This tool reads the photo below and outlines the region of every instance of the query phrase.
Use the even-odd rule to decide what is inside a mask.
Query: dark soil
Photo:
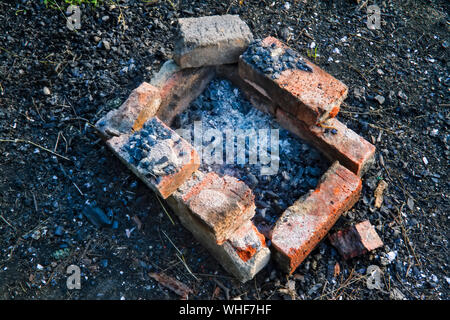
[[[382,12],[381,29],[372,31],[366,27],[367,12],[352,1],[290,1],[289,10],[283,1],[237,1],[158,1],[154,4],[141,1],[118,1],[95,8],[82,7],[81,29],[77,32],[68,31],[62,11],[44,8],[42,1],[0,2],[0,298],[5,299],[178,299],[177,295],[162,287],[147,275],[152,271],[161,271],[176,277],[194,290],[193,299],[211,299],[217,285],[221,288],[215,298],[224,300],[227,286],[231,298],[254,299],[449,299],[448,250],[449,219],[448,178],[449,140],[449,2],[442,0],[378,1]],[[362,198],[352,210],[340,218],[333,231],[369,218],[386,245],[382,249],[345,262],[325,239],[290,277],[286,277],[271,263],[250,282],[243,285],[231,278],[170,212],[174,226],[155,195],[116,159],[98,138],[91,125],[108,111],[120,105],[134,88],[152,76],[171,55],[177,17],[223,14],[227,12],[240,15],[258,38],[277,36],[304,55],[314,53],[313,42],[317,48],[316,63],[349,86],[349,95],[338,118],[377,146],[376,163],[364,177]],[[87,206],[100,209],[116,225],[99,229],[82,214]],[[65,269],[72,264],[81,266],[81,290],[67,290]],[[382,272],[380,289],[367,289],[366,272],[370,264],[379,266]],[[380,179],[385,179],[389,184],[381,209],[374,208],[374,189]],[[199,280],[194,279],[177,257],[175,246],[182,252],[188,266]]]

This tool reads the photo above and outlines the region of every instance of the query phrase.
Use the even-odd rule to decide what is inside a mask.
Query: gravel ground
[[[8,299],[178,299],[176,295],[149,277],[148,272],[162,271],[179,279],[195,291],[189,298],[299,299],[449,299],[448,251],[449,201],[448,197],[449,121],[449,3],[445,1],[379,1],[383,19],[380,30],[370,31],[366,25],[366,10],[347,0],[325,1],[246,1],[240,6],[238,1],[109,1],[96,8],[82,7],[81,30],[74,32],[67,30],[64,14],[57,9],[46,9],[41,1],[0,2],[0,298]],[[252,281],[243,285],[233,280],[174,218],[174,226],[156,197],[107,150],[91,127],[106,112],[120,105],[133,89],[152,76],[171,55],[177,18],[226,13],[240,14],[257,37],[276,35],[304,55],[316,53],[316,63],[348,85],[351,90],[338,118],[377,146],[376,164],[364,177],[362,197],[353,210],[341,217],[333,231],[369,218],[385,243],[384,247],[364,256],[344,262],[325,239],[289,278],[271,263]],[[66,267],[71,264],[80,265],[82,273],[81,290],[66,290]],[[102,213],[111,221],[118,221],[111,227],[97,228],[85,215],[93,210]],[[379,266],[382,272],[380,287],[367,288],[366,271],[370,265]],[[374,191],[380,178],[389,183],[381,209],[374,208]],[[181,251],[196,280],[176,256]]]

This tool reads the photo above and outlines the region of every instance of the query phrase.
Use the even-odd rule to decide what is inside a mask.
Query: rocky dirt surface
[[[368,30],[366,9],[348,0],[316,1],[240,1],[105,1],[97,8],[82,6],[81,29],[77,32],[68,31],[63,13],[57,9],[46,8],[41,1],[0,2],[0,298],[6,299],[178,299],[177,295],[163,287],[148,275],[152,272],[163,272],[178,279],[192,289],[191,299],[449,299],[448,248],[449,221],[448,176],[449,142],[449,3],[443,0],[378,1],[383,19],[380,30]],[[132,175],[106,148],[95,133],[91,125],[108,111],[120,105],[132,90],[158,70],[162,62],[171,58],[177,18],[227,13],[240,14],[257,37],[277,36],[306,56],[310,53],[317,64],[349,86],[350,91],[338,118],[377,146],[376,163],[364,177],[362,197],[353,210],[340,218],[333,231],[369,218],[385,244],[384,248],[344,262],[326,239],[289,278],[271,263],[250,282],[243,285],[235,281],[180,224],[171,212],[166,212],[154,194]],[[66,267],[72,264],[82,267],[81,290],[68,290],[66,286]],[[389,184],[381,208],[374,207],[374,191],[381,178]],[[380,284],[374,286],[366,271],[381,268]],[[92,223],[99,217],[114,224]]]

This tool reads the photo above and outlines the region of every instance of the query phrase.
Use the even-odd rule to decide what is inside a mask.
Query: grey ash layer
[[[174,139],[176,143],[181,141],[179,136],[172,133],[169,129],[164,127],[154,118],[153,118],[146,122],[141,130],[131,135],[127,143],[122,147],[122,151],[128,153],[130,163],[134,164],[141,171],[145,173],[146,177],[150,179],[159,177],[159,176],[172,174],[176,172],[177,168],[171,160],[165,155],[158,157],[151,156],[151,150],[158,144],[164,143],[164,140],[169,140]],[[179,154],[180,157],[185,155],[183,154]]]
[[[282,54],[278,53],[279,49],[274,42],[271,46],[264,46],[261,39],[257,39],[251,43],[243,55],[243,59],[248,63],[254,66],[273,79],[278,79],[283,71],[289,69],[296,69],[308,72],[312,72],[312,69],[306,64],[301,56],[295,51],[291,49],[282,50]]]
[[[202,158],[200,170],[206,172],[213,171],[222,175],[227,174],[242,180],[251,187],[255,195],[256,209],[255,222],[263,222],[272,226],[283,211],[301,196],[317,186],[318,180],[330,165],[322,157],[318,151],[280,127],[274,118],[253,107],[250,102],[246,100],[238,88],[234,86],[227,80],[213,79],[203,93],[193,102],[187,110],[177,116],[171,126],[175,129],[183,129],[188,131],[192,136],[182,135],[184,139],[192,141],[194,121],[202,121],[202,132],[211,129],[216,129],[223,133],[227,129],[240,130],[255,129],[258,134],[258,129],[279,130],[279,169],[275,175],[261,175],[261,164],[249,164],[249,146],[245,147],[246,157],[246,163],[242,165],[237,163],[236,154],[236,138],[235,141],[235,160],[233,164],[226,164],[225,134],[223,134],[223,164],[207,164]],[[203,150],[212,143],[203,139]],[[270,136],[268,142],[268,154],[270,157]]]

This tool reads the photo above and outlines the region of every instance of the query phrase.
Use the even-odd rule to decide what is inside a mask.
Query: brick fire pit
[[[328,232],[342,213],[351,208],[359,198],[361,190],[361,177],[373,160],[375,147],[336,119],[341,102],[345,99],[348,90],[345,85],[273,37],[254,42],[249,28],[237,16],[209,17],[180,19],[180,39],[176,46],[175,61],[167,61],[149,83],[145,82],[133,91],[121,107],[110,112],[97,122],[96,127],[108,146],[142,181],[167,202],[182,223],[202,245],[206,247],[225,269],[243,282],[253,278],[269,261],[271,254],[281,268],[291,274]],[[252,220],[255,214],[255,196],[252,188],[236,177],[199,170],[201,160],[195,147],[171,128],[175,117],[186,110],[205,89],[212,79],[217,77],[227,79],[240,90],[253,107],[270,115],[284,128],[318,150],[330,161],[331,165],[319,180],[317,186],[299,198],[284,211],[269,232],[259,232]]]

